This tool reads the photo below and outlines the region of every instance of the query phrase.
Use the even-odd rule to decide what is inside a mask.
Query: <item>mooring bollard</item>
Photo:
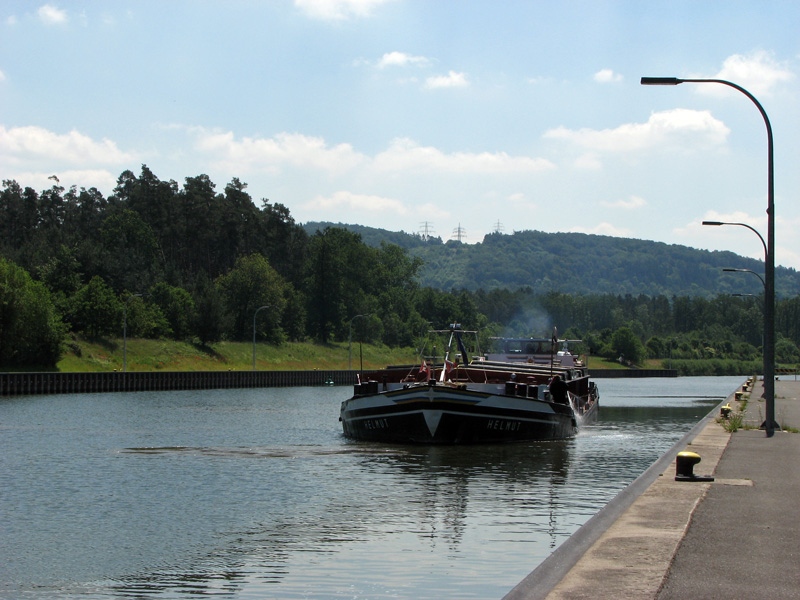
[[[710,476],[698,476],[693,473],[694,466],[701,461],[701,457],[696,453],[688,451],[683,451],[678,453],[676,460],[676,472],[675,481],[682,481],[707,482],[714,481],[714,477]]]

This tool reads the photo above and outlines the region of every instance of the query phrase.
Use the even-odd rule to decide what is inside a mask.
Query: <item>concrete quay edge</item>
[[[703,459],[694,472],[699,476],[713,473],[731,437],[715,420],[722,405],[733,400],[736,392],[732,392],[640,476],[586,523],[505,596],[502,600],[550,600],[613,597],[617,600],[628,598],[655,598],[688,527],[695,509],[712,484],[701,482],[675,482],[675,458],[680,451],[689,450],[698,453]]]

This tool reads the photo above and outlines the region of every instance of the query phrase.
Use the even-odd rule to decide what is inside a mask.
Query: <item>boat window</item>
[[[513,339],[504,340],[504,352],[509,353],[538,354],[547,353],[551,352],[548,344],[544,348],[542,342],[537,340]]]

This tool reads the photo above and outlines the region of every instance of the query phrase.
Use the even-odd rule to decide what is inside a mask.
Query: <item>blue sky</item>
[[[722,85],[640,86],[640,76],[727,79],[755,94],[769,115],[775,138],[776,263],[800,269],[800,113],[800,1],[580,1],[293,0],[32,2],[5,0],[0,7],[0,176],[43,191],[55,173],[63,186],[95,187],[110,195],[121,171],[147,165],[162,181],[208,174],[220,192],[234,176],[245,182],[257,206],[265,199],[286,205],[298,222],[324,220],[419,233],[424,226],[447,241],[460,226],[471,244],[494,230],[572,231],[655,240],[764,258],[757,236],[741,227],[702,228],[702,219],[750,223],[766,237],[767,146],[765,125],[755,106],[743,95]]]

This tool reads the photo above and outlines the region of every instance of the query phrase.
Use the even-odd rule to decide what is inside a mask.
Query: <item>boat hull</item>
[[[428,444],[462,444],[495,443],[562,439],[574,436],[577,430],[577,422],[571,406],[536,399],[468,389],[464,386],[454,386],[437,383],[433,385],[414,385],[398,390],[359,394],[342,403],[340,418],[345,436],[357,440],[382,442]],[[502,386],[496,386],[498,393]]]

